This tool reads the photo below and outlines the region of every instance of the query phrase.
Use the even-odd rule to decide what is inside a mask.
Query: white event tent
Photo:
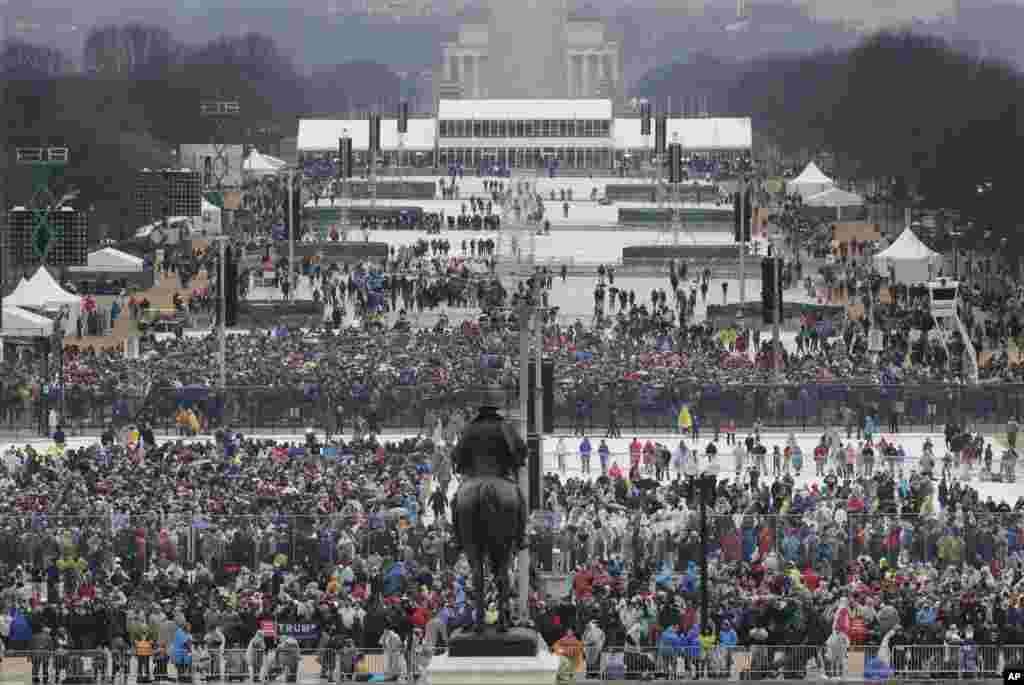
[[[842,209],[845,207],[862,207],[864,202],[863,198],[855,193],[844,190],[838,187],[833,187],[804,199],[804,205],[809,207],[832,208],[836,209],[836,219],[841,221],[842,215]]]
[[[253,149],[243,163],[243,172],[249,175],[259,177],[275,174],[286,166],[286,162],[277,158],[259,153],[256,149]]]
[[[0,336],[37,337],[49,336],[53,330],[53,321],[47,317],[40,315],[19,307],[5,304],[3,308],[3,326],[0,330]]]
[[[864,201],[862,197],[855,193],[847,191],[837,187],[833,187],[820,193],[811,196],[805,199],[804,204],[811,207],[824,207],[837,208],[858,206],[862,206]]]
[[[890,246],[874,256],[876,266],[882,274],[892,273],[897,283],[910,284],[927,283],[942,264],[942,255],[925,245],[908,226]]]
[[[144,260],[135,256],[110,247],[107,247],[87,254],[87,265],[89,269],[96,269],[112,271],[141,272],[144,268]]]
[[[68,316],[63,323],[63,327],[66,334],[73,334],[77,329],[77,322],[81,314],[81,298],[63,289],[44,266],[41,266],[27,283],[17,288],[15,292],[3,300],[3,306],[13,306],[50,311],[57,311],[66,306],[68,310]]]
[[[834,181],[827,176],[815,164],[812,160],[797,178],[787,182],[787,192],[790,194],[798,194],[805,199],[824,192],[835,186]]]

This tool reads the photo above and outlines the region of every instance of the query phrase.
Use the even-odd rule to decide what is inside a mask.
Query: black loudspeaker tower
[[[655,153],[661,155],[666,152],[667,138],[667,115],[663,113],[658,115],[655,121]]]
[[[224,269],[225,277],[225,305],[226,315],[225,322],[227,327],[233,327],[237,326],[238,303],[238,278],[237,263],[235,257],[233,248],[225,247],[225,265]]]
[[[738,192],[733,193],[734,215],[734,241],[739,243],[741,240],[746,243],[751,241],[751,228],[753,220],[752,213],[752,192],[750,187],[747,187],[743,196],[743,200],[741,203],[741,194]],[[741,236],[741,223],[742,225],[742,239]]]
[[[641,109],[641,136],[647,136],[651,135],[651,109],[649,103],[642,103],[640,107]]]
[[[302,219],[303,215],[302,198],[300,184],[296,183],[293,187],[292,194],[292,217],[291,230],[296,231],[296,240],[302,236]],[[286,240],[288,236],[289,227],[286,223],[285,230]]]
[[[535,434],[530,434],[526,439],[528,454],[527,464],[529,488],[529,499],[528,504],[530,511],[543,510],[543,503],[541,499],[543,472],[543,458],[540,454],[540,438]]]
[[[368,149],[372,160],[373,154],[380,152],[381,146],[380,136],[381,132],[381,120],[379,115],[375,114],[371,114],[369,118],[369,145]]]
[[[763,323],[768,324],[774,324],[781,311],[782,303],[782,292],[778,282],[779,258],[764,258],[761,265],[762,271],[762,301]]]
[[[553,416],[554,393],[553,388],[554,384],[553,361],[545,358],[541,365],[542,397],[543,406],[542,427],[542,433],[549,434],[554,433]],[[534,398],[535,382],[535,370],[534,363],[532,360],[529,365],[528,396],[528,433],[537,433],[535,418],[535,402]]]
[[[352,147],[352,138],[345,137],[339,139],[339,152],[338,175],[340,179],[346,180],[352,177],[353,156]]]
[[[397,131],[401,134],[406,134],[408,131],[408,103],[402,102],[399,107],[399,111],[397,123]]]
[[[683,181],[682,162],[682,146],[678,143],[674,143],[668,146],[669,154],[669,183],[680,183]]]

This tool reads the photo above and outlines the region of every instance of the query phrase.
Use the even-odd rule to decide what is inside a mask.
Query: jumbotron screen
[[[88,246],[88,212],[75,210],[58,210],[50,213],[49,220],[56,236],[52,238],[46,254],[45,263],[54,266],[83,266],[87,264]],[[38,265],[44,261],[37,255],[33,247],[33,236],[35,228],[35,217],[31,211],[25,210],[8,212],[9,240],[10,252],[15,264]]]

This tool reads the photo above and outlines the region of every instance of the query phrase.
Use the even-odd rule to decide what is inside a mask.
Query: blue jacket
[[[27,642],[32,639],[33,632],[30,624],[26,616],[20,611],[16,609],[11,609],[10,614],[12,620],[9,637],[11,641],[16,641]]]
[[[737,634],[734,629],[730,628],[730,629],[720,631],[719,636],[719,644],[726,648],[732,648],[737,646],[738,642]]]
[[[657,655],[660,657],[677,657],[683,655],[683,649],[684,645],[683,640],[673,627],[669,626],[660,636],[657,647]]]
[[[189,665],[192,663],[191,648],[191,639],[185,631],[179,627],[176,631],[173,646],[174,663],[184,665]]]

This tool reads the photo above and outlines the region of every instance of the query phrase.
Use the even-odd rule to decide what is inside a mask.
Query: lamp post
[[[709,592],[707,534],[707,507],[709,503],[713,506],[717,484],[717,475],[709,468],[701,473],[698,481],[699,489],[700,535],[701,554],[700,567],[701,591],[701,604],[700,623],[702,632],[709,624]]]
[[[228,285],[226,281],[226,254],[227,244],[229,240],[228,236],[218,235],[213,238],[219,243],[218,296],[220,311],[218,330],[218,352],[219,384],[223,397],[224,407],[226,405],[226,294]]]

